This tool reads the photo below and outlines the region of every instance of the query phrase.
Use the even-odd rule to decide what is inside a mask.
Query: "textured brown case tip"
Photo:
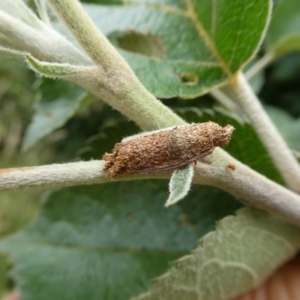
[[[230,125],[222,127],[213,122],[201,123],[176,127],[169,129],[165,129],[161,131],[156,131],[152,134],[142,135],[134,139],[119,143],[115,145],[112,153],[104,153],[103,158],[106,162],[103,170],[108,171],[108,175],[111,179],[120,174],[145,174],[174,169],[196,161],[211,153],[218,146],[224,146],[229,143],[234,127]]]

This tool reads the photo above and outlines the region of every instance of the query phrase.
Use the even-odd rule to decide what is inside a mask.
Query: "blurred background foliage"
[[[49,134],[27,151],[22,151],[22,141],[34,112],[34,107],[41,96],[40,84],[42,80],[44,86],[53,85],[51,81],[37,78],[35,74],[29,70],[24,62],[0,57],[0,168],[40,165],[58,162],[73,161],[81,159],[100,158],[104,151],[109,151],[113,146],[115,142],[120,140],[124,135],[136,134],[138,127],[102,102],[97,100],[91,95],[87,95],[74,116],[62,127]],[[283,56],[268,67],[260,74],[261,86],[258,94],[267,111],[293,150],[299,155],[300,151],[300,53],[295,52]],[[0,200],[0,236],[2,237],[18,230],[34,218],[38,210],[38,204],[43,191],[25,191],[1,193]],[[176,111],[186,108],[212,109],[219,105],[212,97],[206,95],[192,100],[184,100],[175,98],[166,100],[162,99],[163,103]],[[13,286],[8,279],[7,272],[9,265],[5,257],[0,255],[0,297]],[[93,1],[89,0],[88,3],[114,4],[121,3],[117,0],[105,0]],[[264,49],[258,55],[263,56]],[[119,130],[121,123],[124,130]]]

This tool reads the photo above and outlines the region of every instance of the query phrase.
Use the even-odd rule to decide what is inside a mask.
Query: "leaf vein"
[[[206,44],[207,46],[211,51],[214,56],[220,64],[225,73],[231,78],[232,74],[228,66],[223,59],[217,49],[214,43],[195,14],[191,0],[185,0],[188,9],[189,15],[191,19],[194,24],[196,29]]]

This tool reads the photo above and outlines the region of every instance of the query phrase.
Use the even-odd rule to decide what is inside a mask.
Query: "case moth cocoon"
[[[213,152],[214,148],[218,146],[224,146],[229,143],[234,127],[230,125],[222,127],[213,122],[206,122],[195,124],[178,126],[147,133],[143,135],[138,135],[134,138],[127,138],[124,142],[118,143],[114,146],[112,153],[104,153],[103,158],[106,162],[104,170],[108,172],[108,177],[113,178],[118,175],[125,174],[146,174],[168,170],[172,170],[196,161]]]

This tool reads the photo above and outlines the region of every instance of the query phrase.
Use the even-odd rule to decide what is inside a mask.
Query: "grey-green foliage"
[[[224,216],[239,206],[234,200],[223,196],[223,204],[219,204],[218,196],[210,200],[211,205],[221,207],[223,211],[210,212],[210,205],[205,205],[198,201],[199,193],[205,193],[205,189],[193,194],[194,212],[196,207],[199,215],[206,215],[206,223],[197,225],[188,209],[175,206],[167,210],[163,206],[167,195],[167,183],[145,182],[115,183],[99,186],[64,189],[51,194],[43,201],[43,208],[35,222],[22,232],[16,234],[1,242],[1,250],[8,251],[17,267],[12,273],[17,282],[17,288],[22,291],[24,300],[52,300],[58,298],[66,300],[107,299],[127,299],[144,291],[149,287],[149,280],[167,270],[168,262],[180,257],[196,246],[196,241],[201,232],[209,230],[215,219]]]
[[[194,173],[194,171],[193,167],[190,163],[189,165],[176,169],[173,173],[170,180],[169,185],[169,190],[170,194],[165,205],[166,207],[172,205],[176,203],[187,195],[190,189]]]
[[[221,222],[217,230],[204,237],[196,250],[188,256],[183,256],[196,247],[196,240],[212,229],[215,221],[235,211],[240,205],[230,196],[221,191],[205,187],[193,187],[187,200],[167,210],[163,206],[167,193],[166,183],[162,188],[158,183],[141,182],[137,183],[117,183],[96,187],[66,189],[54,192],[48,196],[36,221],[23,231],[1,242],[1,249],[11,253],[11,257],[16,264],[13,274],[24,300],[50,300],[58,298],[66,300],[107,299],[127,299],[145,291],[149,286],[149,280],[166,272],[169,261],[180,258],[168,272],[158,280],[149,293],[140,299],[156,299],[158,290],[167,299],[201,297],[206,300],[223,298],[248,289],[265,279],[275,268],[293,255],[299,247],[299,233],[297,229],[261,211],[246,209],[241,211],[234,217],[229,217]],[[156,96],[167,97],[178,96],[192,98],[225,83],[231,75],[240,69],[256,52],[264,34],[270,13],[271,1],[264,0],[252,1],[241,0],[227,1],[210,1],[148,0],[152,5],[135,4],[103,7],[92,5],[85,7],[100,28],[119,49],[142,81]],[[282,183],[281,178],[250,125],[219,111],[200,112],[197,108],[183,111],[184,119],[195,122],[213,120],[223,125],[233,124],[236,129],[232,141],[226,149],[236,157],[275,181]],[[77,109],[81,90],[67,90],[67,99],[60,99],[59,95],[46,94],[40,103],[34,120],[42,120],[33,124],[27,134],[25,144],[28,148],[45,135],[63,124]],[[53,116],[50,123],[43,120],[43,115]],[[65,89],[64,83],[60,83],[61,89]]]
[[[33,146],[44,137],[58,128],[64,125],[71,116],[77,111],[80,104],[86,95],[86,93],[81,88],[70,83],[59,81],[52,81],[45,79],[41,79],[38,85],[39,91],[38,100],[35,106],[35,112],[32,120],[26,132],[23,142],[23,149],[26,150]]]
[[[207,235],[201,240],[197,249],[190,255],[182,258],[173,264],[170,271],[154,281],[153,286],[148,293],[133,299],[138,300],[163,300],[167,299],[178,300],[184,299],[195,300],[206,300],[227,299],[258,285],[284,261],[295,255],[300,245],[300,234],[297,228],[262,211],[248,208],[239,211],[236,217],[227,217],[218,223],[216,231]]]
[[[164,204],[167,197],[167,182],[142,181],[117,183],[90,187],[73,188],[55,192],[49,195],[37,220],[26,230],[2,242],[1,249],[11,253],[13,260],[18,267],[12,272],[19,288],[24,294],[24,299],[52,299],[59,296],[64,299],[76,299],[80,300],[91,299],[127,299],[146,291],[149,286],[149,280],[166,272],[168,267],[168,262],[181,257],[196,247],[196,240],[214,228],[214,222],[236,210],[241,205],[229,195],[219,190],[202,186],[193,186],[187,198],[178,205],[165,209]],[[247,235],[235,235],[233,230],[226,231],[226,226],[221,226],[216,233],[210,232],[211,247],[231,254],[231,259],[251,256],[255,252],[264,271],[256,280],[246,274],[243,285],[237,280],[230,289],[238,288],[245,290],[251,287],[273,271],[275,267],[290,257],[298,249],[294,244],[289,247],[284,243],[278,243],[274,249],[266,251],[259,240],[255,240],[257,232],[265,232],[265,223],[261,220],[266,219],[278,232],[275,239],[282,241],[291,233],[297,242],[297,229],[282,222],[276,225],[276,220],[264,213],[258,213],[258,219],[251,242],[256,248],[247,244]],[[245,159],[248,157],[253,167],[258,169],[268,177],[279,180],[270,159],[265,156],[265,150],[249,125],[221,111],[203,110],[189,108],[180,110],[180,115],[189,121],[200,122],[209,119],[224,125],[228,123],[235,125],[236,130],[232,138],[238,140],[245,136],[249,137],[242,143],[235,142],[229,144],[226,149],[231,153]],[[242,230],[247,218],[242,214],[230,219]],[[113,125],[120,136],[132,128],[131,124]],[[232,236],[231,243],[214,243],[224,235],[227,240],[227,235]],[[112,126],[103,131],[103,136],[114,136]],[[249,269],[256,267],[248,260]],[[95,144],[96,149],[102,144],[101,140]],[[199,261],[203,260],[206,256],[198,255]],[[244,242],[247,247],[237,250]],[[253,155],[251,146],[257,150]],[[201,253],[202,245],[196,252]],[[184,258],[178,261],[188,261]],[[204,280],[202,286],[206,289]]]

